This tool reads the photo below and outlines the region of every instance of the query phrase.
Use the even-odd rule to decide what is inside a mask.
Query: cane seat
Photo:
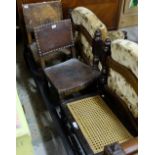
[[[94,153],[95,154],[103,151],[105,145],[107,145],[113,143],[117,141],[119,142],[123,142],[133,137],[131,135],[116,116],[110,109],[103,100],[100,96],[92,96],[83,99],[71,102],[66,105],[68,109],[81,131],[83,135],[90,147]]]
[[[89,66],[81,62],[77,59],[72,58],[72,59],[69,60],[59,64],[49,67],[45,68],[44,71],[50,82],[51,80],[52,82],[52,83],[55,87],[60,95],[64,95],[62,96],[73,94],[71,93],[77,92],[88,86],[88,85],[94,81],[99,77],[100,73],[99,71],[94,70]]]

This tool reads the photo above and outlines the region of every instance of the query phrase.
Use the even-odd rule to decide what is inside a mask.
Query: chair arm
[[[138,152],[138,138],[137,137],[132,139],[131,139],[119,145],[123,146],[122,147],[126,155],[129,155],[134,154]]]
[[[138,139],[136,138],[131,138],[133,139],[129,139],[128,141],[121,143],[116,142],[112,144],[108,145],[104,147],[104,151],[103,155],[136,155],[138,152]]]

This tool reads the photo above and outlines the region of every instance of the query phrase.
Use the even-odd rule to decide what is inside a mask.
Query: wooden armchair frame
[[[132,127],[129,126],[124,124],[130,131],[134,136],[137,136],[137,127],[136,120],[134,120],[132,116],[126,111],[128,111],[126,107],[124,107],[124,104],[120,103],[120,100],[119,98],[118,100],[117,95],[115,95],[109,91],[108,92],[107,82],[109,66],[109,61],[111,66],[110,53],[110,40],[106,40],[105,43],[102,41],[100,31],[96,31],[95,37],[93,39],[84,27],[80,25],[74,25],[74,29],[84,34],[90,44],[92,45],[94,57],[93,60],[93,66],[94,70],[98,70],[98,66],[99,62],[100,61],[102,65],[101,75],[99,79],[97,81],[96,85],[91,87],[93,91],[94,88],[95,90],[95,94],[100,94],[104,99],[111,109],[116,113],[119,118],[120,118],[122,112],[124,117],[126,117],[125,122],[126,120],[127,124],[131,124]],[[66,111],[64,106],[70,101],[76,100],[87,97],[82,95],[86,93],[88,97],[89,96],[92,96],[92,93],[88,93],[87,90],[84,93],[82,92],[81,91],[80,97],[75,97],[72,99],[67,100],[63,101],[63,104],[59,105],[60,109],[61,116],[59,117],[61,125],[62,124],[63,124],[72,146],[75,152],[81,155],[83,155],[84,151],[83,149],[85,146],[85,150],[91,154],[93,154],[92,153],[89,147],[81,133],[78,130],[75,134],[75,132],[73,128],[69,129],[67,126],[68,121],[73,122],[68,120],[67,120],[66,116],[70,116],[67,111]],[[113,100],[114,101],[116,101],[116,97],[119,106],[121,105],[121,110],[117,107],[119,109],[118,114],[117,112],[111,101]],[[129,82],[134,85],[135,90],[137,90],[136,85],[137,87],[137,82],[134,77],[135,76],[131,76],[132,78],[133,79]],[[77,134],[82,142],[83,145],[81,146],[79,141],[75,135],[76,133]],[[124,148],[124,150],[127,150],[126,144],[122,144],[120,148]],[[106,148],[104,152],[99,153],[99,155],[104,153],[105,155],[109,155],[107,151],[106,153]],[[107,146],[107,148],[113,148],[115,145],[111,146]],[[110,155],[114,155],[115,151],[115,150],[111,149],[113,154]],[[42,64],[43,68],[45,67],[44,61]],[[136,149],[132,149],[132,152],[135,152]],[[127,155],[129,151],[125,151]],[[127,72],[129,71],[125,69]],[[112,96],[112,100],[111,99],[111,95]]]
[[[125,76],[130,83],[134,88],[134,89],[137,93],[137,83],[138,81],[132,73],[131,75],[131,71],[111,59],[111,53],[110,55],[111,50],[110,47],[111,43],[109,39],[107,39],[104,44],[100,36],[99,38],[100,32],[101,31],[96,31],[96,35],[94,39],[92,39],[92,38],[84,27],[80,25],[74,25],[74,30],[79,31],[86,37],[89,42],[93,47],[93,52],[94,56],[93,63],[93,68],[98,69],[99,60],[101,62],[102,66],[101,74],[98,86],[98,91],[96,92],[99,92],[101,96],[104,94],[104,99],[108,105],[128,129],[132,134],[132,135],[136,137],[137,135],[137,127],[138,129],[137,119],[134,118],[129,110],[123,100],[122,100],[108,88],[107,83],[107,82],[109,67],[114,67],[115,70],[115,65],[120,68],[119,73],[124,75],[125,73],[130,76]],[[98,154],[111,155],[115,155],[115,153],[122,153],[122,155],[134,154],[138,151],[137,138],[134,138],[122,144],[116,143],[106,146],[105,146],[105,151]],[[68,131],[70,136],[72,137],[72,143],[74,143],[73,147],[78,146],[79,150],[78,151],[79,154],[83,154],[82,153],[80,149],[81,147],[79,143],[82,143],[83,147],[91,154],[92,154],[88,145],[81,133],[80,131],[74,131],[72,134],[72,131]],[[68,110],[66,110],[64,106],[69,101],[66,101],[62,106],[62,115],[64,119],[65,124],[67,124],[65,115],[70,117],[70,118],[69,122],[73,122],[75,121],[69,113]],[[73,133],[79,136],[80,138],[80,142],[76,142],[77,139],[74,139]],[[73,99],[72,101],[78,100],[82,98],[85,98],[87,96],[83,96],[83,97]],[[87,97],[88,97],[92,96],[92,94],[88,94]],[[113,104],[114,102],[118,103],[114,105]],[[110,150],[111,149],[110,153],[106,150]],[[124,118],[126,119],[122,119],[122,115]],[[117,149],[112,149],[115,148]]]

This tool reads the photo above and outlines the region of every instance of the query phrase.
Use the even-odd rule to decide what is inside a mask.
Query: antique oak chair
[[[137,138],[135,138],[137,135],[137,109],[132,106],[135,102],[130,103],[122,100],[122,94],[117,92],[120,83],[124,92],[125,90],[124,96],[129,99],[128,93],[133,93],[132,90],[133,89],[137,94],[137,80],[135,76],[130,69],[125,66],[128,66],[132,59],[132,64],[137,62],[133,58],[134,53],[137,49],[136,45],[130,41],[124,40],[117,40],[112,43],[112,50],[111,47],[111,43],[109,39],[106,39],[104,44],[101,37],[101,33],[97,31],[93,40],[96,44],[93,44],[93,52],[96,65],[97,67],[100,59],[102,68],[101,69],[101,73],[99,85],[100,93],[96,93],[96,95],[89,95],[74,99],[74,100],[67,101],[62,105],[62,109],[63,113],[62,117],[67,125],[67,129],[70,125],[69,134],[72,139],[72,143],[74,143],[74,146],[78,147],[79,154],[85,153],[86,154],[96,154],[115,155],[136,154],[138,150],[137,146]],[[129,62],[127,57],[126,59],[127,63],[122,65],[123,64],[119,64],[124,60],[122,56],[129,56]],[[128,89],[121,80],[127,81],[132,89]],[[119,60],[112,55],[116,55],[120,53],[120,51],[123,52],[119,55],[120,63],[116,62]],[[101,48],[103,43],[105,49]],[[129,49],[131,51],[128,53]],[[116,76],[121,76],[119,78]],[[127,54],[131,54],[130,56]],[[117,52],[114,54],[112,53]]]
[[[58,64],[50,67],[43,65],[43,69],[45,74],[49,81],[56,89],[61,98],[67,95],[72,94],[81,90],[85,88],[89,84],[98,79],[98,87],[96,87],[96,94],[94,95],[81,96],[77,98],[71,99],[69,102],[68,100],[60,104],[62,122],[64,122],[64,128],[66,128],[70,137],[71,142],[76,147],[76,151],[80,154],[104,154],[102,153],[109,154],[111,153],[116,154],[126,154],[137,151],[137,140],[133,138],[137,134],[128,128],[128,130],[118,118],[112,111],[109,107],[114,104],[118,105],[116,104],[119,102],[109,102],[107,98],[107,94],[104,98],[105,90],[107,85],[108,73],[107,75],[109,69],[108,65],[111,48],[110,47],[110,41],[106,40],[104,45],[100,31],[96,31],[94,39],[93,40],[91,36],[83,26],[78,25],[77,29],[84,34],[88,41],[92,45],[93,57],[93,69],[76,59],[71,59],[63,63]],[[35,36],[36,38],[40,56],[44,62],[43,57],[46,55],[56,51],[61,48],[68,48],[73,46],[73,41],[71,28],[71,24],[69,20],[65,20],[60,22],[49,24],[43,25],[35,28]],[[126,118],[125,119],[129,125],[133,120],[129,122],[128,115],[125,111],[121,110]],[[97,71],[99,60],[102,66],[101,71],[101,76],[99,76],[99,70]],[[130,125],[136,130],[134,125]],[[127,146],[129,140],[131,140]],[[125,147],[125,150],[122,148]]]
[[[23,14],[25,23],[26,35],[27,37],[28,51],[30,51],[30,55],[28,59],[31,58],[33,58],[34,62],[40,67],[41,65],[41,61],[38,55],[38,50],[34,36],[34,27],[44,24],[61,20],[63,18],[62,15],[62,9],[61,2],[59,1],[51,1],[51,2],[33,3],[27,4],[23,4]],[[48,55],[50,56],[43,58],[48,62],[51,60],[56,58],[60,56],[65,57],[65,56],[69,56],[71,54],[67,51],[61,51],[56,53],[58,54],[56,55]]]
[[[78,148],[80,155],[84,151],[87,154],[108,154],[114,155],[115,154],[136,154],[138,150],[137,145],[137,137],[136,139],[138,125],[137,121],[138,117],[138,105],[137,101],[138,89],[137,62],[138,58],[137,51],[137,45],[130,41],[122,39],[116,40],[112,42],[112,46],[110,40],[105,38],[108,35],[103,33],[107,33],[103,24],[93,15],[88,11],[81,9],[78,13],[72,14],[72,20],[74,25],[74,29],[78,32],[77,39],[80,42],[82,42],[82,49],[84,49],[81,54],[86,63],[92,65],[95,59],[95,66],[99,66],[99,70],[101,70],[101,78],[99,86],[103,90],[103,95],[95,96],[88,96],[67,102],[62,105],[63,113],[63,118],[65,118],[66,124],[70,124],[69,133],[73,140],[72,141]],[[92,53],[92,41],[91,39],[94,34],[96,28],[101,30],[101,35],[99,40],[104,40],[105,42],[104,50],[101,49],[101,53],[96,55],[96,52]],[[128,131],[121,125],[117,125],[120,123],[114,121],[116,116],[111,114],[111,109],[116,114],[121,121],[126,127]],[[111,108],[110,110],[106,104]],[[79,149],[83,147],[82,151]],[[112,120],[108,119],[112,117]],[[124,139],[122,135],[125,135]],[[119,144],[113,142],[119,142]],[[81,15],[82,12],[82,18]]]
[[[121,105],[127,105],[127,109],[130,109],[131,114],[129,114],[129,116],[132,120],[133,116],[137,119],[138,113],[137,114],[138,109],[138,105],[137,101],[138,95],[137,91],[138,85],[137,87],[138,75],[138,53],[137,44],[132,42],[128,40],[126,40],[126,36],[123,37],[123,33],[119,31],[112,32],[108,32],[106,27],[103,22],[102,22],[97,18],[95,14],[86,8],[82,7],[78,7],[74,9],[73,9],[71,13],[72,21],[76,31],[77,35],[77,40],[80,42],[81,46],[82,55],[82,59],[87,63],[91,65],[92,65],[93,60],[94,56],[92,52],[91,44],[87,40],[85,36],[79,30],[79,25],[81,25],[89,32],[91,36],[93,36],[96,29],[100,30],[102,34],[102,39],[105,41],[106,38],[110,38],[112,45],[111,44],[112,55],[111,57],[126,68],[121,67],[112,61],[112,63],[108,63],[117,69],[120,68],[124,68],[120,70],[122,71],[123,69],[123,76],[120,75],[120,74],[115,71],[110,67],[110,75],[108,79],[108,86],[110,87],[111,91],[105,91],[110,93],[111,94],[119,94],[124,103]],[[131,70],[129,71],[133,74],[126,74],[126,70]],[[101,67],[101,63],[99,63],[99,68],[101,71],[102,65]],[[124,76],[128,76],[127,80],[126,80],[122,77]],[[111,93],[109,92],[113,91],[116,93]],[[119,81],[116,84],[115,80]],[[132,75],[134,76],[129,76]]]
[[[66,19],[68,20],[64,20],[53,23],[46,24],[40,25],[42,26],[35,27],[35,36],[39,54],[43,71],[49,82],[51,84],[58,94],[60,99],[62,100],[67,96],[77,93],[84,89],[90,87],[88,86],[93,85],[97,78],[99,78],[100,72],[85,64],[79,61],[78,59],[74,58],[68,60],[62,63],[56,64],[57,65],[47,67],[45,61],[44,57],[56,54],[59,50],[70,49],[73,54],[73,56],[76,56],[76,51],[74,47],[74,41],[72,32],[72,28],[71,19]]]

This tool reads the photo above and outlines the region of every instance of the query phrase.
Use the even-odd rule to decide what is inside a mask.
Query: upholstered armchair
[[[99,20],[95,14],[86,8],[82,7],[77,7],[72,11],[71,15],[73,23],[73,24],[78,25],[82,25],[88,30],[92,37],[94,34],[96,29],[100,30],[102,34],[102,39],[104,40],[109,37],[112,43],[111,46],[111,56],[114,60],[122,65],[131,71],[136,78],[138,79],[138,49],[137,44],[128,40],[125,40],[125,36],[126,37],[122,31],[114,31],[108,32],[106,27],[104,23]],[[137,95],[135,91],[121,75],[112,69],[110,68],[109,70],[108,85],[116,94],[120,96],[122,100],[124,100],[131,112],[134,116],[136,119],[138,116],[138,106],[137,99],[138,101]],[[76,36],[80,41],[82,43],[81,48],[83,48],[84,53],[82,53],[83,57],[86,61],[87,63],[92,64],[93,58],[92,49],[85,37],[81,34],[77,32]],[[102,66],[100,64],[99,67],[101,71]]]
[[[106,38],[110,38],[111,40],[112,41],[118,39],[122,39],[126,38],[126,36],[123,31],[118,30],[116,31],[108,31],[106,25],[100,20],[99,19],[92,11],[84,7],[78,7],[74,9],[73,9],[71,13],[71,19],[72,17],[73,24],[78,25],[83,25],[83,27],[87,29],[92,37],[93,37],[96,30],[97,29],[99,29],[101,31],[102,35],[102,39],[105,40]],[[79,33],[76,32],[75,36],[77,40],[81,40],[79,41],[81,44],[81,49],[82,47],[84,51],[83,56],[87,62],[88,63],[92,64],[93,58],[92,52],[92,48],[91,47],[86,39],[83,34]],[[90,61],[87,61],[88,60]]]
[[[135,79],[138,79],[138,45],[135,43],[128,40],[119,39],[114,41],[113,41],[111,45],[111,58],[120,64],[128,69],[133,75]],[[128,107],[131,112],[135,118],[138,118],[138,101],[137,88],[133,88],[129,82],[120,74],[113,69],[111,67],[109,71],[108,85],[116,94],[120,96],[122,100],[124,100]],[[134,87],[136,87],[135,85]]]
[[[105,61],[105,66],[102,66],[100,62],[98,68],[103,71],[102,68],[105,67],[105,76],[107,76],[107,81],[103,85],[105,92],[105,96],[108,96],[109,98],[113,98],[111,104],[116,104],[116,108],[121,117],[125,120],[123,121],[130,120],[131,124],[127,124],[132,128],[133,127],[136,132],[133,133],[137,136],[137,131],[138,125],[137,121],[138,117],[138,45],[131,41],[127,40],[125,35],[123,32],[119,31],[108,32],[106,26],[99,20],[95,14],[86,8],[82,7],[78,7],[73,10],[71,14],[72,20],[74,25],[81,25],[93,36],[96,29],[100,30],[102,34],[102,38],[106,45],[105,50],[106,55],[104,59]],[[78,32],[74,32],[76,33],[76,39],[81,41],[80,47],[83,49],[84,53],[81,54],[84,61],[92,66],[94,56],[92,52],[92,48],[83,35]]]

